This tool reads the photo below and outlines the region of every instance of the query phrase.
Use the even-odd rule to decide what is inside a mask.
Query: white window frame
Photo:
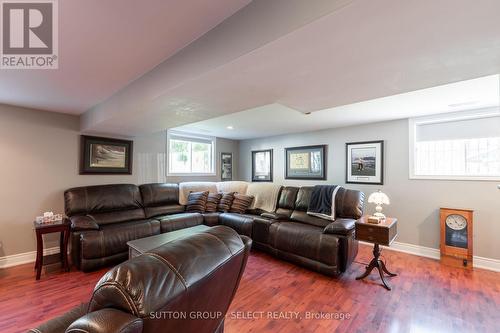
[[[455,121],[463,120],[467,120],[500,116],[500,110],[497,108],[486,108],[484,109],[474,110],[463,112],[458,112],[415,118],[410,118],[408,122],[409,130],[409,179],[438,180],[451,180],[474,181],[500,181],[500,176],[470,176],[448,175],[415,175],[415,153],[416,131],[416,126],[426,124]]]
[[[212,176],[216,176],[216,137],[206,136],[184,132],[179,131],[167,130],[167,138],[166,147],[167,155],[166,153],[167,167],[167,176],[178,177],[193,177]],[[207,140],[211,141],[212,145],[212,151],[211,172],[205,173],[170,173],[170,141],[172,136],[184,138],[187,140],[192,139],[200,139]]]

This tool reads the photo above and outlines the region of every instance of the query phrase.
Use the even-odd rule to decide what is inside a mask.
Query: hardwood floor
[[[364,265],[356,263],[341,278],[334,279],[318,274],[258,252],[253,252],[235,299],[226,318],[226,333],[255,332],[414,332],[499,332],[500,312],[500,273],[481,270],[470,271],[443,266],[438,261],[386,250],[381,253],[390,270],[398,273],[399,277],[387,278],[394,290],[388,291],[381,287],[379,277],[374,273],[364,280],[356,282],[355,277],[364,271]],[[0,271],[0,333],[22,332],[87,300],[95,284],[107,269],[89,274],[79,272],[61,273],[57,270],[42,274],[41,281],[35,281],[33,265],[24,265]],[[362,246],[356,261],[367,263],[371,258],[371,247]]]

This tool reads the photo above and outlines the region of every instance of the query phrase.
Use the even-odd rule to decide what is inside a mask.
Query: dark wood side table
[[[373,255],[374,257],[366,268],[366,271],[355,279],[358,280],[363,279],[371,273],[374,268],[377,268],[384,287],[388,290],[392,289],[385,280],[384,273],[392,277],[397,276],[397,274],[391,273],[386,267],[383,261],[379,259],[381,253],[380,246],[381,245],[389,246],[393,242],[397,235],[397,218],[387,218],[379,224],[372,224],[367,222],[367,217],[363,217],[357,221],[355,225],[355,236],[357,240],[373,243],[374,244]]]
[[[40,279],[44,259],[43,250],[43,235],[50,233],[60,232],[60,255],[59,255],[63,270],[69,271],[69,265],[67,255],[68,242],[70,231],[70,224],[68,220],[63,220],[62,222],[50,224],[38,224],[34,221],[34,226],[36,234],[37,242],[37,253],[35,265],[36,273],[36,280]]]

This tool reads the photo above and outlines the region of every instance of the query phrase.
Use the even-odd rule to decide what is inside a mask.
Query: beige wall
[[[165,136],[163,132],[147,136],[134,138],[134,162],[132,175],[79,175],[79,118],[74,116],[0,105],[0,175],[1,179],[0,198],[0,257],[32,251],[36,248],[35,236],[32,227],[33,218],[45,211],[63,212],[63,191],[69,187],[114,183],[130,183],[137,184],[151,182],[174,181],[182,181],[182,179],[165,178],[161,165],[165,155]],[[217,145],[219,149],[236,153],[234,158],[237,162],[238,143],[230,140],[218,140]],[[47,237],[46,248],[57,245],[56,237]],[[219,180],[219,166],[218,165],[218,176],[203,180]]]
[[[500,192],[497,188],[497,182],[420,180],[409,180],[408,133],[408,120],[400,120],[367,125],[327,130],[244,141],[240,141],[240,166],[239,175],[244,180],[251,180],[251,150],[274,148],[274,180],[279,183],[294,185],[312,185],[322,183],[318,181],[292,181],[284,179],[284,147],[324,144],[328,144],[328,160],[327,183],[343,185],[348,188],[358,189],[368,194],[378,189],[388,194],[391,200],[391,205],[383,208],[386,213],[399,219],[398,228],[399,237],[396,241],[434,248],[439,248],[439,238],[440,232],[438,211],[440,207],[470,208],[475,210],[474,255],[490,258],[500,259],[500,244],[497,239],[500,229],[498,214],[498,207],[500,203]],[[378,140],[385,139],[385,186],[345,184],[345,143],[349,142]],[[373,212],[374,208],[370,203],[366,210],[367,214]]]

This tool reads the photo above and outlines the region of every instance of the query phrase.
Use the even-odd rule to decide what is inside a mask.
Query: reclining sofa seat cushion
[[[94,270],[104,266],[116,264],[125,260],[128,258],[128,248],[126,243],[131,240],[152,236],[160,233],[160,222],[153,219],[131,221],[112,224],[102,225],[99,230],[77,231],[72,233],[71,238],[72,239],[71,248],[72,262],[80,269],[86,272]]]
[[[229,213],[221,213],[219,216],[219,224],[230,227],[236,231],[240,234],[248,237],[252,237],[252,231],[254,220],[257,216],[255,215],[234,213],[227,212]]]
[[[186,212],[193,213],[200,213],[200,214],[205,212],[206,203],[208,198],[209,193],[208,191],[204,191],[202,192],[193,192],[189,193],[188,198],[188,202],[186,208]]]
[[[149,218],[184,212],[185,208],[184,206],[179,204],[179,187],[177,184],[161,183],[154,183],[150,184],[144,184],[139,186],[142,198],[142,201],[146,217]]]
[[[65,201],[65,212],[68,217],[77,216],[91,216],[98,225],[100,225],[145,219],[146,217],[142,205],[142,199],[139,189],[136,185],[128,184],[117,184],[113,185],[107,185],[93,186],[73,188],[65,191],[64,195]]]
[[[208,226],[214,226],[219,225],[219,219],[221,214],[220,212],[208,213],[206,212],[202,214],[203,218],[203,223]]]
[[[254,218],[252,237],[255,247],[265,250],[270,248],[269,231],[271,224],[281,221],[287,221],[289,220],[295,206],[296,197],[299,189],[298,187],[285,186],[281,188],[276,211],[271,213],[267,212],[261,214],[261,217]]]
[[[159,219],[161,227],[161,233],[169,232],[191,227],[203,224],[204,218],[202,214],[198,213],[185,212],[182,213],[164,216]]]
[[[269,225],[269,235],[270,245],[275,249],[284,253],[289,253],[322,263],[335,269],[338,262],[338,237],[334,235],[327,235],[323,234],[323,229],[309,224],[293,222],[278,222]]]
[[[150,236],[160,234],[160,221],[156,220],[139,220],[113,224],[103,225],[98,231],[86,232],[81,234],[80,240],[82,253],[81,255],[83,259],[94,259],[114,255],[120,253],[128,252],[127,242],[133,240]]]

